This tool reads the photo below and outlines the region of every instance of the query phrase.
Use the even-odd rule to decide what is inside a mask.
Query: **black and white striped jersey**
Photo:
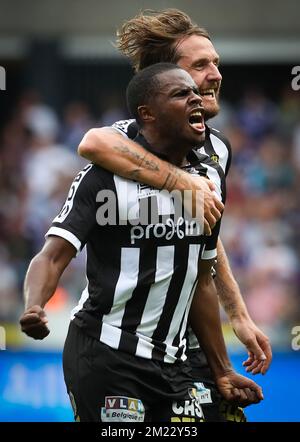
[[[188,314],[197,279],[199,258],[210,259],[215,257],[219,225],[217,225],[211,237],[204,237],[199,225],[186,217],[176,217],[173,197],[169,194],[136,182],[125,179],[95,165],[90,164],[81,171],[74,180],[65,204],[45,236],[54,235],[67,239],[79,252],[85,244],[87,248],[87,262],[86,271],[88,283],[77,306],[73,311],[71,319],[88,334],[111,347],[140,357],[173,363],[177,360],[185,360],[186,338],[185,334]],[[189,160],[191,165],[186,167],[187,171],[196,174],[220,174],[218,194],[224,200],[225,195],[224,174],[221,168],[206,156],[192,151]],[[141,220],[141,212],[151,205],[151,219]],[[140,136],[136,141],[148,148],[145,139]],[[105,224],[105,219],[109,219],[109,223]]]
[[[208,156],[213,161],[220,165],[226,177],[230,168],[231,160],[231,147],[229,141],[216,129],[210,127],[206,124],[205,140],[202,146],[194,148],[197,152]],[[117,130],[123,135],[131,139],[135,138],[138,131],[138,126],[135,119],[129,119],[127,120],[121,120],[113,124],[112,127]],[[188,345],[190,349],[199,348],[198,340],[190,327],[188,327]],[[218,167],[214,172],[208,171],[207,176],[216,184],[218,189],[220,186],[220,177],[218,173]],[[223,185],[223,197],[226,198],[225,191],[225,185]]]

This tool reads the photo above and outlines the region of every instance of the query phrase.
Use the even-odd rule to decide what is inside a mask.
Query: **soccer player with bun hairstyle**
[[[218,68],[219,58],[208,33],[202,28],[193,23],[189,16],[176,9],[167,9],[159,12],[145,11],[124,23],[117,35],[117,46],[122,53],[127,56],[137,71],[157,62],[175,62],[192,76],[202,95],[202,102],[206,122],[220,111],[218,100],[222,77]],[[79,154],[102,167],[127,178],[132,178],[159,189],[184,191],[185,189],[198,190],[204,199],[204,221],[205,231],[208,235],[221,216],[223,205],[215,198],[214,188],[217,183],[212,179],[208,181],[202,177],[192,177],[172,164],[157,158],[133,141],[138,130],[136,123],[133,119],[114,123],[111,128],[95,128],[87,132],[79,146]],[[215,281],[220,301],[238,338],[247,347],[249,358],[243,363],[247,371],[253,374],[261,373],[265,374],[269,367],[272,359],[272,353],[269,339],[254,323],[249,315],[236,281],[232,273],[222,242],[219,239]],[[206,124],[205,142],[197,147],[197,151],[207,155],[221,166],[226,176],[230,167],[231,149],[228,140],[218,131]],[[196,342],[190,339],[190,358],[195,374],[195,381],[202,383],[205,379],[204,387],[214,391],[215,386],[203,353],[199,349]],[[220,405],[224,414],[232,420],[231,409],[224,402]],[[199,192],[193,192],[193,205],[197,206]],[[207,409],[207,419],[211,408],[211,404],[203,404]],[[237,410],[236,419],[243,419]]]

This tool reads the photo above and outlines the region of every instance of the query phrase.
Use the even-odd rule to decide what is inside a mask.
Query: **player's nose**
[[[208,75],[208,80],[212,81],[216,81],[220,82],[222,80],[222,76],[217,65],[214,63],[210,63]]]
[[[189,103],[194,104],[196,104],[200,106],[202,105],[202,99],[201,95],[200,95],[193,91],[191,91],[191,94],[189,98]]]

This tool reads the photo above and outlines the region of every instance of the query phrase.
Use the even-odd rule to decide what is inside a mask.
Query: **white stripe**
[[[212,250],[207,250],[207,252],[204,248],[204,251],[203,251],[201,259],[203,260],[207,260],[212,259],[217,257],[217,250],[216,248]]]
[[[83,305],[88,298],[89,297],[88,286],[88,284],[83,291],[80,299],[79,302],[76,307],[73,308],[71,312],[71,318],[69,319],[73,320],[75,316],[75,314],[81,310],[83,306]]]
[[[183,315],[186,314],[186,306],[191,300],[192,290],[197,276],[198,270],[199,255],[200,249],[200,244],[189,244],[188,264],[187,271],[178,302],[176,306],[170,326],[169,332],[165,340],[165,343],[170,346],[170,356],[174,358],[178,348],[171,346],[171,345],[175,337],[178,332]]]
[[[221,179],[219,174],[217,170],[213,167],[206,164],[205,163],[205,167],[207,167],[207,175],[210,180],[216,185],[216,188],[214,192],[219,200],[222,201],[221,183]]]
[[[119,224],[126,224],[126,220],[137,220],[139,217],[139,211],[138,190],[137,183],[134,182],[121,177],[117,175],[113,176],[117,193],[118,206],[119,212]]]
[[[151,338],[149,338],[146,336],[142,336],[137,333],[138,338],[138,342],[135,355],[141,357],[149,359],[152,359],[152,353],[154,346],[151,342]]]
[[[152,359],[152,352],[155,346],[151,343],[151,339],[149,342],[147,336],[142,336],[138,334],[137,333],[138,339],[139,337],[135,355],[141,357],[149,359]],[[165,349],[166,354],[164,357],[164,362],[169,363],[174,363],[178,360],[175,356],[178,350],[178,347],[175,347],[170,345],[166,345],[166,351]],[[186,360],[186,354],[182,355],[181,360]]]
[[[81,245],[81,241],[72,233],[62,228],[56,227],[51,227],[45,235],[45,237],[52,235],[62,237],[73,245],[77,251],[78,252],[80,251]]]
[[[188,303],[185,313],[185,315],[182,328],[180,332],[180,342],[179,346],[186,346],[186,341],[185,334],[187,326],[188,317],[191,305],[194,295],[197,284],[196,282],[194,288],[192,291],[191,296]]]
[[[114,328],[121,326],[124,313],[124,307],[126,303],[132,296],[133,290],[137,287],[139,269],[140,249],[136,248],[121,248],[121,255],[120,274],[115,289],[113,301],[113,306],[109,314],[103,316],[102,322],[107,325],[101,329],[100,341],[105,343],[109,342],[113,339],[110,335],[111,329],[107,327],[108,325]],[[121,330],[119,335],[114,329],[113,335],[119,339],[121,332]],[[114,342],[114,348],[117,348],[119,342]]]
[[[219,157],[219,163],[225,174],[226,167],[228,160],[228,149],[225,143],[220,139],[216,136],[214,134],[210,133],[210,138],[214,149],[216,153]]]
[[[172,277],[174,274],[174,258],[175,246],[162,246],[157,248],[156,271],[154,284],[151,286],[141,320],[140,324],[137,328],[137,333],[150,337],[152,336],[163,310],[167,294]]]
[[[178,348],[170,345],[167,345],[166,348],[166,354],[164,357],[164,362],[169,363],[173,363],[179,360],[177,359],[179,358],[175,357],[176,352],[177,354]],[[180,360],[185,361],[187,358],[185,353],[183,353],[180,358]],[[181,346],[181,342],[180,345],[178,346]]]
[[[118,349],[122,331],[118,328],[111,325],[103,322],[102,324],[102,328],[100,337],[100,341],[105,344],[115,349]]]
[[[172,194],[168,191],[164,189],[158,192],[160,193],[157,195],[158,205],[158,214],[161,215],[170,215],[175,213],[174,199],[172,198]],[[176,192],[175,195],[176,197]]]

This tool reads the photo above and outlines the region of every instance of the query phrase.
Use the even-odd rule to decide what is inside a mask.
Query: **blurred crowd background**
[[[30,0],[32,20],[22,18],[23,4],[12,1],[0,1],[1,10],[7,13],[0,20],[3,38],[0,42],[0,65],[5,67],[7,90],[0,93],[0,326],[4,328],[6,336],[6,348],[12,352],[15,365],[8,365],[12,377],[0,378],[0,390],[13,411],[7,411],[7,419],[12,421],[15,403],[23,406],[23,419],[36,420],[25,413],[29,405],[36,410],[49,402],[52,391],[61,391],[62,385],[50,389],[45,397],[26,402],[26,384],[33,371],[24,372],[27,362],[18,363],[17,352],[26,349],[38,351],[60,351],[66,334],[71,310],[77,303],[84,285],[85,253],[81,253],[68,267],[53,298],[46,306],[50,321],[51,333],[43,343],[33,341],[20,333],[18,320],[23,310],[23,285],[25,273],[31,259],[43,245],[44,235],[63,203],[74,175],[87,163],[77,155],[77,147],[84,133],[90,128],[105,126],[129,117],[124,98],[126,86],[133,73],[129,64],[115,53],[109,37],[120,23],[136,14],[143,7],[177,7],[192,15],[195,21],[209,29],[220,55],[223,84],[221,94],[221,113],[208,124],[224,132],[231,142],[233,157],[227,183],[228,197],[221,234],[233,271],[253,320],[269,335],[275,351],[291,352],[292,329],[300,324],[300,217],[299,202],[300,166],[300,92],[292,89],[292,67],[300,64],[300,38],[295,26],[297,2],[290,0],[284,5],[272,2],[253,2],[251,20],[243,10],[249,2],[229,2],[228,11],[220,0],[202,3],[209,11],[208,16],[182,1],[164,2],[113,2],[104,8],[104,2],[89,0],[86,8],[80,9],[78,0],[72,2],[75,11],[71,21],[66,12],[71,2],[37,2]],[[223,315],[224,331],[231,352],[245,351],[235,338]],[[86,37],[87,29],[78,31],[82,39],[76,40],[78,24],[88,23],[94,36]],[[263,19],[269,13],[268,3],[274,12],[273,25],[268,27]],[[58,373],[49,369],[45,375],[51,386]],[[219,9],[230,22],[216,20],[213,14]],[[289,26],[282,23],[280,9],[289,14]],[[64,395],[52,408],[66,407],[67,400]],[[20,8],[18,18],[13,15],[12,3]],[[236,20],[234,24],[227,14],[234,9]],[[282,41],[283,26],[290,40]],[[103,35],[95,38],[96,29],[103,29]],[[252,29],[257,31],[257,42],[253,41]],[[59,412],[47,417],[60,420]],[[97,21],[92,12],[94,7],[98,12]],[[106,30],[106,22],[114,25]],[[280,38],[274,46],[274,42],[280,33]]]
[[[283,85],[275,102],[264,93],[263,84],[256,88],[245,85],[241,99],[233,104],[229,98],[223,96],[220,115],[208,123],[224,132],[230,140],[233,152],[231,168],[228,179],[228,200],[221,234],[235,275],[239,282],[246,303],[255,322],[266,330],[277,345],[286,345],[290,340],[291,326],[300,320],[300,295],[299,291],[300,273],[300,223],[299,200],[300,168],[300,106],[299,93],[294,92],[289,84]],[[14,103],[0,131],[0,163],[1,167],[0,214],[1,229],[0,244],[0,322],[16,324],[23,308],[22,287],[26,270],[30,260],[40,249],[44,241],[44,235],[65,199],[70,183],[77,172],[86,162],[77,156],[77,147],[85,132],[92,127],[100,127],[128,117],[121,90],[118,96],[113,89],[114,103],[100,114],[96,115],[88,101],[69,101],[58,111],[43,99],[38,89],[23,90]],[[59,312],[64,311],[76,303],[85,282],[84,271],[85,260],[83,255],[72,261],[64,275],[57,293],[49,308]],[[14,338],[9,343],[14,344]]]

